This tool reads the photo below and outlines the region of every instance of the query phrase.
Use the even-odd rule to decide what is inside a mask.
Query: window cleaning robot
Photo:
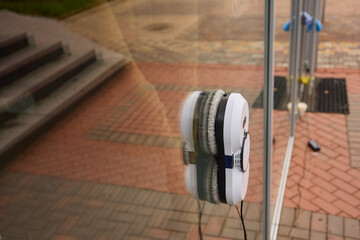
[[[186,166],[185,175],[186,186],[191,195],[197,199],[207,201],[216,204],[222,203],[230,205],[236,205],[245,198],[247,190],[249,174],[250,135],[248,131],[249,123],[249,111],[248,104],[241,94],[237,93],[226,93],[220,90],[209,92],[205,92],[197,91],[190,93],[183,104],[181,111],[181,134],[184,141],[183,148],[183,158]]]

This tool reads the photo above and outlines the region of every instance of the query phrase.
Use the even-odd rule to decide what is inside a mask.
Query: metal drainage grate
[[[348,114],[349,110],[347,94],[345,79],[327,79],[317,79],[316,90],[316,97],[315,110],[318,112],[337,113],[341,113]]]
[[[336,113],[349,114],[349,110],[346,86],[346,82],[345,79],[317,78],[311,95],[308,94],[308,84],[304,88],[303,95],[299,96],[301,101],[307,103],[309,112],[317,112]],[[290,94],[287,94],[286,89],[286,81],[287,81],[285,77],[275,77],[274,86],[274,109],[279,110],[287,110],[287,103],[290,102]],[[255,101],[253,105],[254,108],[263,108],[263,90]]]
[[[285,77],[281,77],[275,76],[274,79],[274,109],[279,110],[287,110],[287,103],[288,103],[290,99],[290,95],[287,95],[286,85],[286,81],[287,81]],[[254,108],[263,108],[263,92],[262,90],[260,94],[257,98],[253,105]]]

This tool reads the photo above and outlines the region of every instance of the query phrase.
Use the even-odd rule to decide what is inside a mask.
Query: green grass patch
[[[106,2],[106,0],[0,0],[0,9],[8,9],[8,10],[23,14],[36,15],[51,17],[55,18],[59,18],[70,13],[81,9],[87,7],[89,7],[97,3]]]

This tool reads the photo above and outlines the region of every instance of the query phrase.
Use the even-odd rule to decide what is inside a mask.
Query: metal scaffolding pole
[[[312,93],[312,89],[314,85],[314,74],[316,66],[317,58],[316,60],[317,52],[318,37],[318,33],[316,30],[316,21],[318,18],[319,14],[319,9],[320,3],[319,5],[320,0],[314,0],[313,5],[313,13],[314,21],[313,19],[314,28],[311,33],[311,46],[310,44],[311,54],[309,59],[310,65],[309,63],[310,68],[310,72],[309,76],[310,78],[309,95],[313,94]]]
[[[302,25],[301,13],[303,1],[301,0],[292,0],[292,4],[294,4],[295,8],[295,18],[294,20],[292,16],[292,20],[291,24],[295,23],[294,32],[295,32],[294,39],[292,56],[293,60],[292,72],[293,78],[291,89],[291,114],[290,121],[291,125],[290,132],[290,136],[295,136],[295,132],[297,116],[297,98],[298,82],[299,60],[300,44]]]
[[[291,4],[290,23],[290,30],[289,49],[289,62],[288,73],[287,90],[287,94],[290,94],[291,90],[291,85],[293,77],[292,72],[293,60],[292,55],[293,57],[293,48],[294,34],[293,23],[295,12],[295,8],[294,4]]]
[[[274,57],[273,53],[274,35],[274,8],[275,0],[266,0],[265,3],[265,28],[264,41],[265,45],[264,52],[264,93],[263,97],[264,101],[264,147],[263,164],[264,168],[263,175],[263,213],[263,239],[266,240],[270,238],[270,204],[271,170],[272,148],[272,123],[273,101],[274,88],[273,75],[273,65]]]

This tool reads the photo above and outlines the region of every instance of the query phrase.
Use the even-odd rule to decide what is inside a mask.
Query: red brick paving
[[[142,64],[140,68],[130,67],[100,90],[52,129],[41,137],[7,166],[8,170],[63,177],[72,179],[92,181],[145,188],[176,193],[187,193],[184,184],[184,169],[180,149],[171,149],[133,145],[104,141],[96,141],[85,138],[85,134],[98,124],[106,121],[107,112],[129,95],[136,87],[150,83],[158,84],[165,83],[169,84],[184,83],[191,85],[234,87],[244,87],[248,84],[261,87],[262,76],[257,67],[252,67],[250,71],[242,68],[227,67],[223,68],[216,67],[212,75],[209,67],[202,67],[196,68],[190,64],[181,65],[179,70],[176,65],[166,64]],[[164,136],[178,136],[178,111],[183,98],[189,92],[177,92],[157,91],[150,91],[151,101],[144,100],[141,105],[142,96],[139,96],[134,106],[125,113],[129,122],[123,122],[124,126],[118,120],[112,127],[115,131],[119,131]],[[251,188],[248,193],[248,199],[254,201],[260,201],[262,197],[261,179],[262,175],[261,162],[262,151],[258,150],[253,156],[252,177],[254,181],[250,182]],[[237,80],[240,75],[248,76],[248,81],[242,82]],[[259,141],[253,144],[253,149],[262,147]],[[147,109],[152,110],[147,114],[140,115]],[[227,75],[221,83],[217,79]],[[176,82],[169,82],[175,77]],[[158,128],[153,129],[156,124]],[[260,129],[256,130],[261,133]]]
[[[114,131],[130,133],[136,133],[140,134],[161,136],[170,137],[180,137],[177,118],[180,110],[180,102],[187,96],[188,92],[160,91],[152,91],[138,97],[137,101],[125,114],[127,115],[120,116],[116,121],[112,128]],[[160,99],[160,104],[153,106],[154,101],[158,103]],[[154,107],[149,108],[149,105]],[[127,118],[129,114],[131,117]]]
[[[183,176],[184,170],[180,150],[166,148],[118,143],[109,141],[93,140],[84,137],[92,128],[112,117],[107,114],[114,106],[118,106],[138,86],[153,84],[181,84],[195,86],[232,87],[256,89],[262,89],[262,70],[258,67],[237,67],[183,64],[148,64],[131,65],[82,104],[49,131],[41,136],[5,168],[9,170],[61,177],[72,179],[131,186],[178,193],[186,193]],[[360,191],[359,187],[360,169],[350,167],[346,120],[345,114],[308,113],[298,124],[295,143],[283,206],[326,213],[355,218],[360,218]],[[149,93],[152,101],[147,101],[147,95],[139,95],[131,109],[124,113],[124,121],[120,117],[110,127],[114,131],[169,137],[178,137],[177,113],[182,99],[187,93],[183,91],[166,91],[151,89]],[[251,158],[251,171],[247,201],[261,202],[262,198],[262,109],[254,109],[251,114],[250,130],[253,136]],[[273,156],[272,200],[276,200],[277,186],[281,175],[282,165],[285,154],[289,131],[288,113],[283,111],[274,111],[274,132],[275,140]],[[321,77],[346,77],[348,90],[352,94],[360,94],[359,79],[359,72],[320,71]],[[317,140],[322,148],[319,153],[313,154],[306,145],[309,138]],[[284,69],[279,69],[278,74],[285,74]]]
[[[296,136],[284,200],[284,206],[295,208],[299,206],[301,209],[328,213],[345,217],[360,218],[360,184],[358,184],[360,179],[360,168],[355,168],[350,166],[350,156],[348,134],[346,115],[321,113],[306,113],[306,116],[300,120],[296,130]],[[342,78],[346,78],[348,94],[360,94],[359,70],[335,69],[318,69],[317,77]],[[317,141],[321,147],[321,151],[313,154],[307,144],[308,139],[313,139]],[[299,198],[299,190],[301,194],[301,198]],[[297,187],[300,183],[300,189]]]

